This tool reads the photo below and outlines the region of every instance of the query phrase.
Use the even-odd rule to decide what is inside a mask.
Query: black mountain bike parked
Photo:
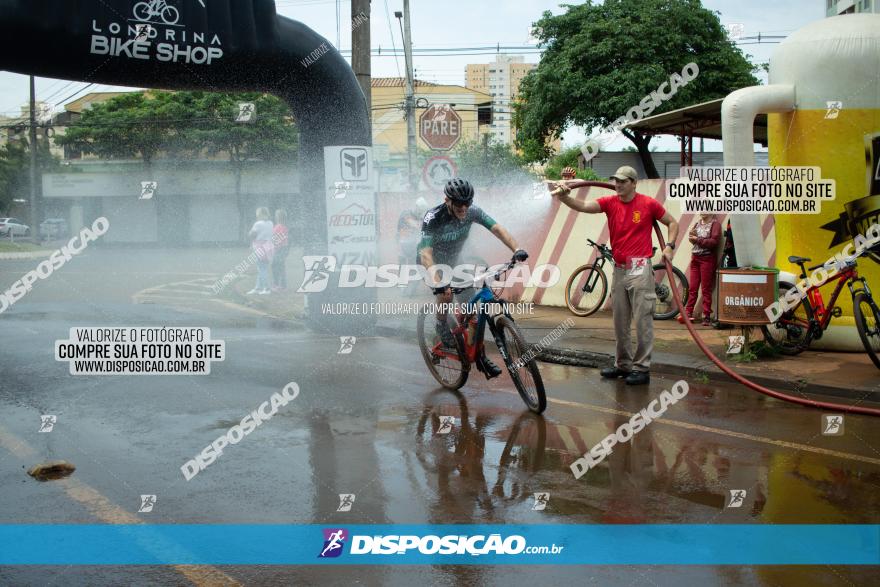
[[[613,263],[612,251],[609,246],[587,239],[588,243],[597,249],[598,253],[596,260],[591,264],[586,264],[579,267],[572,273],[566,285],[565,294],[565,301],[571,312],[578,316],[583,317],[593,314],[604,304],[608,291],[607,279],[602,269],[606,261]],[[665,264],[663,262],[653,265],[656,298],[654,314],[654,320],[667,320],[675,317],[680,311],[675,301]],[[672,267],[675,278],[675,284],[683,301],[687,299],[689,286],[686,276],[678,268]]]

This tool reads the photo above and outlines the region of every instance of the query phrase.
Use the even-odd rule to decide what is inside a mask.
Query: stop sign
[[[449,104],[443,105],[431,105],[419,118],[419,133],[424,142],[432,149],[444,151],[452,148],[459,140],[461,136],[461,118]]]

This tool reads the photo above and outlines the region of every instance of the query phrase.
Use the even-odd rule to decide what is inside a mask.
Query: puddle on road
[[[530,522],[537,514],[586,523],[677,523],[712,520],[722,523],[819,523],[831,519],[844,523],[873,523],[880,515],[880,467],[858,459],[792,450],[786,447],[671,427],[658,422],[643,429],[628,442],[619,444],[596,466],[576,480],[569,466],[629,418],[622,415],[594,414],[580,426],[526,413],[517,413],[495,405],[479,405],[465,394],[437,392],[428,395],[420,407],[389,406],[379,413],[377,448],[382,461],[396,462],[382,471],[389,483],[409,485],[412,491],[428,491],[435,505],[452,516],[448,523],[498,519]],[[550,492],[545,509],[532,512],[535,492]],[[741,502],[733,506],[731,492],[745,491]]]

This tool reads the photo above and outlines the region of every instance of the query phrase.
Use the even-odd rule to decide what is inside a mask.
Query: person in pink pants
[[[720,223],[715,219],[714,214],[701,214],[698,222],[694,224],[689,234],[689,240],[693,245],[689,279],[690,290],[685,310],[687,320],[693,320],[693,314],[697,299],[698,292],[702,291],[703,309],[702,325],[711,327],[712,299],[715,282],[715,272],[717,268],[717,250],[720,242],[721,232]],[[679,315],[679,321],[683,323],[686,317]]]

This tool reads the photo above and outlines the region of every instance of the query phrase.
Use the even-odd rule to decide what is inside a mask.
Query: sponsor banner
[[[327,212],[327,223],[328,253],[340,260],[340,264],[373,264],[377,259],[377,246],[378,222],[376,190],[377,186],[377,171],[373,165],[372,147],[360,146],[324,146],[325,188]]]
[[[521,525],[214,525],[93,525],[77,524],[21,525],[0,525],[0,565],[36,565],[207,564],[211,565],[436,564],[495,565],[499,564],[678,565],[880,565],[880,525],[791,524]]]

